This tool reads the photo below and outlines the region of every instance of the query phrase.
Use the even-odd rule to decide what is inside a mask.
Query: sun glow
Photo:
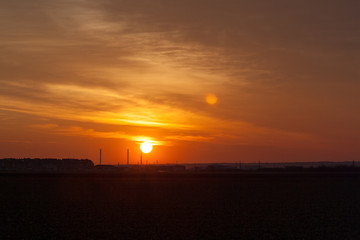
[[[207,95],[206,95],[205,99],[208,104],[213,105],[217,103],[218,101],[218,99],[216,95],[211,93]]]
[[[153,147],[152,148],[152,144],[148,142],[145,142],[141,144],[140,148],[143,153],[149,153],[151,152]]]

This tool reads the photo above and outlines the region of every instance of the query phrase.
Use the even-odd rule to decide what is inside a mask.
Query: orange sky
[[[103,162],[111,164],[126,163],[126,149],[130,148],[131,162],[139,162],[139,143],[149,141],[156,145],[151,153],[144,155],[145,161],[162,163],[223,162],[335,161],[348,161],[360,159],[360,126],[360,31],[358,27],[360,5],[358,1],[288,1],[284,0],[264,1],[203,0],[195,1],[160,0],[148,1],[144,0],[104,1],[87,0],[45,1],[12,0],[0,2],[0,157],[25,157],[88,158],[98,163],[99,148],[103,148]]]

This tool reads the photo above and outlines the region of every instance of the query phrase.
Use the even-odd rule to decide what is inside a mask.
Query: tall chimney
[[[127,149],[127,165],[129,165],[129,149]]]
[[[102,156],[102,151],[100,147],[100,164],[101,166]]]
[[[142,167],[142,152],[141,150],[140,160],[140,164]]]

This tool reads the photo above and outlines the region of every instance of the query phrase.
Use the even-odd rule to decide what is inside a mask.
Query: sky
[[[144,140],[154,144],[153,152],[144,155],[144,162],[174,163],[245,162],[347,161],[360,160],[360,36],[360,2],[356,0],[339,1],[335,0],[273,0],[267,1],[223,0],[40,0],[13,0],[0,2],[0,158],[17,157],[89,158],[98,164],[100,147],[102,148],[104,164],[126,163],[126,149],[130,149],[130,163],[138,164],[140,154],[139,146]]]

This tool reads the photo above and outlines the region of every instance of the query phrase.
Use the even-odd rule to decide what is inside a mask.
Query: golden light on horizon
[[[143,153],[149,153],[151,152],[153,147],[151,143],[147,142],[145,142],[141,144],[140,148]]]
[[[207,94],[205,99],[208,104],[213,105],[217,103],[218,101],[218,99],[216,95],[211,93],[209,94]]]

